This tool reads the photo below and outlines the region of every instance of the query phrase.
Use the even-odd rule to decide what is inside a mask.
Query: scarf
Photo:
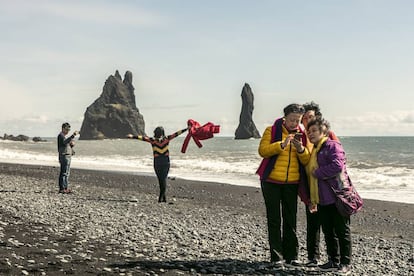
[[[318,168],[317,155],[322,145],[329,138],[327,137],[323,137],[319,142],[317,146],[314,146],[312,151],[311,154],[309,162],[306,167],[306,171],[308,176],[309,184],[310,195],[311,203],[314,205],[319,204],[318,178],[317,180],[312,173],[314,170]]]

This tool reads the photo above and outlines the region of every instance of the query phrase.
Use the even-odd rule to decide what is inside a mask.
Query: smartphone
[[[295,140],[300,141],[302,140],[303,133],[299,132],[297,132],[296,134],[295,132],[294,138]]]

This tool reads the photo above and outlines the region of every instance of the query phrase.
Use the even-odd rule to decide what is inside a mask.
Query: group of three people
[[[350,182],[346,167],[346,161],[344,149],[335,135],[330,129],[329,123],[323,118],[318,105],[312,102],[304,105],[296,104],[290,104],[283,109],[284,116],[276,120],[274,125],[266,128],[259,145],[259,154],[264,158],[258,170],[261,180],[261,186],[266,208],[268,234],[270,250],[270,258],[275,266],[301,266],[298,260],[298,253],[299,245],[296,231],[297,223],[297,203],[298,195],[306,206],[307,230],[307,252],[308,261],[305,265],[316,267],[320,256],[319,243],[320,229],[321,225],[324,234],[328,259],[326,263],[319,265],[320,269],[326,271],[335,271],[347,275],[351,270],[351,241],[350,218],[340,215],[335,206],[335,195],[332,187],[337,189],[346,182]]]

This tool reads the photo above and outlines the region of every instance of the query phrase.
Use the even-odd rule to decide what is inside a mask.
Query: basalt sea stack
[[[259,138],[261,137],[253,121],[252,116],[253,111],[254,107],[253,103],[254,101],[254,96],[249,84],[245,83],[244,87],[243,87],[241,95],[242,99],[242,108],[240,116],[240,120],[239,125],[235,132],[235,139],[240,139]]]
[[[102,139],[125,138],[127,134],[131,133],[135,135],[145,135],[145,122],[136,105],[135,99],[134,88],[132,84],[132,72],[126,71],[123,81],[118,71],[114,75],[110,75],[106,81],[101,95],[97,100],[88,107],[84,115],[84,119],[80,131],[80,140],[93,140]]]

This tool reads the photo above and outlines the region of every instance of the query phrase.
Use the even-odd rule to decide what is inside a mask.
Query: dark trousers
[[[309,207],[305,206],[306,211],[307,229],[306,241],[307,245],[307,254],[308,260],[318,260],[320,256],[320,251],[319,247],[320,241],[320,231],[321,225],[320,218],[320,214],[319,212],[311,213],[308,208]]]
[[[298,186],[295,184],[277,184],[265,182],[261,182],[262,191],[266,207],[269,244],[270,245],[271,261],[280,261],[284,259],[288,262],[297,259],[298,253],[298,242],[296,230],[297,206],[297,202]],[[283,230],[281,232],[281,225]]]
[[[71,157],[70,155],[59,155],[60,170],[58,182],[59,184],[59,190],[62,191],[68,188],[70,171]]]
[[[154,166],[155,172],[157,176],[159,184],[159,189],[160,189],[158,202],[166,202],[166,196],[167,180],[168,174],[170,167],[170,163],[168,162],[154,162]]]
[[[350,224],[350,217],[344,217],[339,214],[334,204],[330,205],[322,206],[319,205],[318,207],[320,214],[322,229],[325,237],[325,241],[327,248],[327,252],[329,259],[336,263],[339,263],[347,265],[351,263],[352,246]]]

